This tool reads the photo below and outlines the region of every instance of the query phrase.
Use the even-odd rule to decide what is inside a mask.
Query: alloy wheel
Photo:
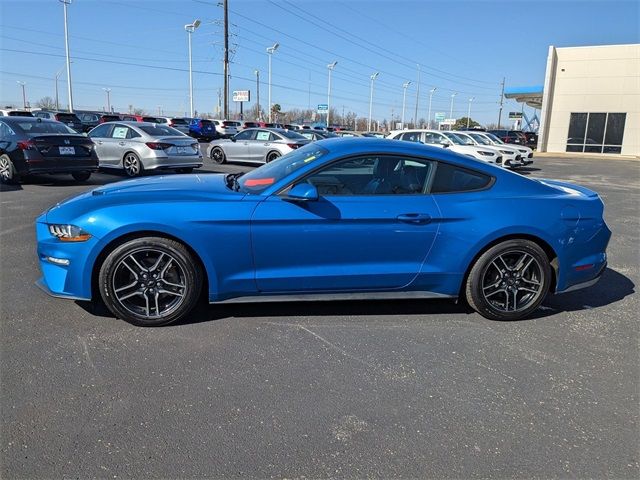
[[[11,180],[13,176],[13,168],[11,162],[5,157],[0,157],[0,179],[5,182]]]
[[[156,249],[143,248],[134,251],[122,259],[115,267],[112,279],[112,286],[115,297],[119,304],[130,313],[150,319],[156,319],[165,317],[178,309],[185,300],[187,287],[185,270],[176,257],[166,252]]]
[[[493,308],[501,312],[512,313],[525,310],[538,300],[543,291],[543,285],[545,284],[544,271],[538,261],[530,253],[519,250],[509,250],[498,255],[489,262],[482,275],[482,294],[486,302]]]
[[[135,176],[139,174],[141,169],[140,166],[140,162],[138,158],[133,154],[127,154],[124,159],[124,167],[127,175],[131,176]]]

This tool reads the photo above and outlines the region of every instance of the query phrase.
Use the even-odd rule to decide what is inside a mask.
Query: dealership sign
[[[248,90],[242,90],[240,91],[233,91],[233,97],[232,97],[234,102],[249,102],[250,100],[250,91]]]
[[[521,119],[523,116],[524,115],[520,112],[509,112],[509,119]]]
[[[444,121],[447,115],[443,112],[436,112],[435,115],[435,121],[439,123],[445,122]]]
[[[328,111],[328,104],[318,104],[317,107],[317,113],[327,113]]]

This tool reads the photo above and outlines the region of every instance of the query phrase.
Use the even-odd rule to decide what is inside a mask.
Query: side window
[[[46,112],[35,112],[35,114],[34,115],[39,118],[48,118],[48,116]]]
[[[270,141],[271,137],[271,132],[259,130],[256,135],[255,139],[258,141]]]
[[[109,132],[111,128],[111,125],[106,124],[102,124],[100,125],[99,125],[95,128],[91,130],[91,131],[88,135],[89,138],[105,138],[109,137]]]
[[[141,135],[131,128],[128,128],[127,138],[129,139],[141,137]]]
[[[442,144],[445,140],[443,136],[437,133],[431,132],[426,132],[425,135],[425,143],[430,144]]]
[[[242,141],[250,140],[252,139],[255,132],[254,130],[244,130],[236,135],[234,139]]]
[[[402,139],[402,140],[406,141],[417,142],[421,142],[421,133],[419,132],[408,132],[403,134]]]
[[[455,166],[450,164],[439,162],[436,169],[434,179],[431,188],[430,193],[451,193],[471,191],[485,188],[491,183],[491,176],[482,173]]]
[[[125,139],[127,138],[127,134],[128,128],[125,126],[119,125],[115,125],[113,129],[111,134],[111,138],[118,139]]]
[[[15,136],[15,132],[6,124],[2,122],[0,122],[0,138],[7,138],[11,136]]]
[[[432,163],[426,160],[422,161],[398,157],[380,156],[352,158],[335,163],[322,170],[311,175],[304,180],[317,188],[320,195],[376,195],[399,194],[419,194],[425,192],[430,172],[432,168]]]

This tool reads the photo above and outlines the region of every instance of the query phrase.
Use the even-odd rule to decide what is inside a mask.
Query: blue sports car
[[[580,186],[552,180],[535,180],[446,150],[414,143],[368,138],[323,140],[303,147],[246,174],[204,174],[143,178],[102,186],[55,205],[37,219],[38,254],[43,276],[38,285],[53,296],[104,302],[114,315],[139,326],[165,325],[187,316],[203,293],[210,302],[323,299],[462,298],[486,318],[509,320],[521,318],[536,310],[549,291],[559,293],[595,284],[606,267],[606,249],[611,233],[603,219],[603,203],[596,193]]]

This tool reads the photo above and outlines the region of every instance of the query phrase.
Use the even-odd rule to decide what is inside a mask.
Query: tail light
[[[198,127],[201,128],[203,127],[202,121],[199,121],[198,123]]]
[[[55,114],[54,117],[56,120],[56,121],[60,121],[59,115],[57,114]]]
[[[296,143],[290,143],[286,145],[288,146],[288,147],[292,149],[296,149],[300,147],[301,147],[301,145]]]
[[[146,142],[146,145],[153,150],[164,150],[164,149],[172,147],[173,145],[168,143],[154,142]]]
[[[29,139],[31,140],[22,141],[18,141],[17,144],[18,148],[22,150],[36,150],[36,145],[34,139]]]

